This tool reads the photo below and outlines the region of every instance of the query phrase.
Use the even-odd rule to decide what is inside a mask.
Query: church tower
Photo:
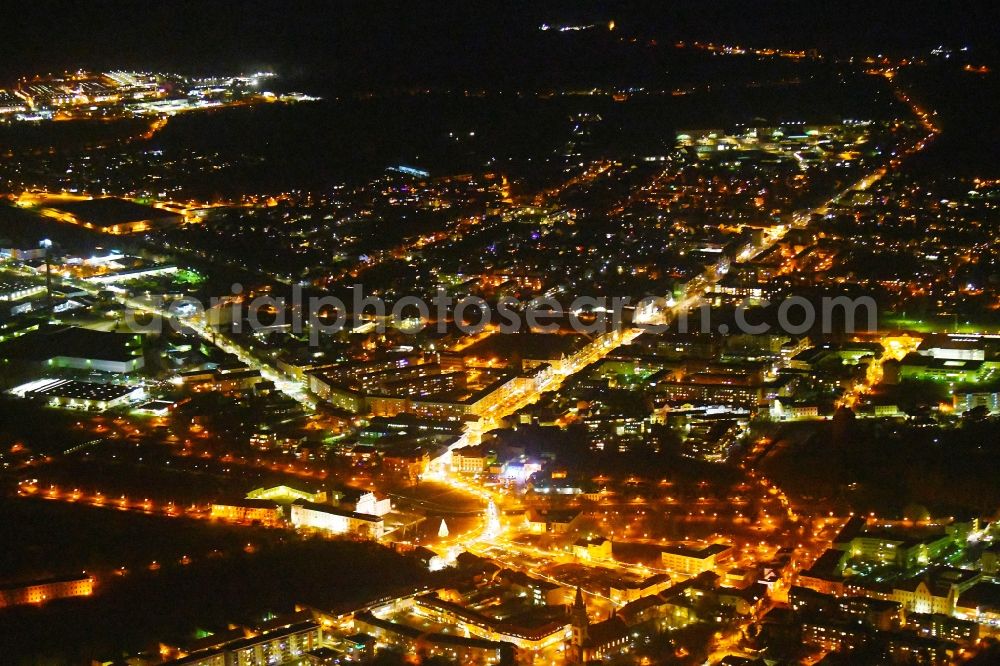
[[[570,648],[567,652],[570,661],[576,663],[584,663],[584,646],[588,640],[589,620],[581,588],[577,586],[575,600],[570,614],[571,636],[571,643]]]

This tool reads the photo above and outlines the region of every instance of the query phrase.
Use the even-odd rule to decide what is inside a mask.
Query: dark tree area
[[[765,462],[766,471],[787,491],[806,497],[832,499],[859,511],[875,511],[881,515],[902,517],[907,507],[922,506],[937,516],[972,512],[991,517],[1000,505],[1000,487],[996,485],[995,471],[1000,460],[1000,419],[971,414],[946,427],[928,428],[897,422],[856,420],[850,415],[839,412],[828,426],[818,425],[814,436],[779,450]]]
[[[58,600],[41,607],[16,607],[0,612],[0,645],[4,645],[4,664],[69,663],[88,663],[92,660],[119,657],[156,647],[158,641],[182,640],[196,629],[219,630],[234,622],[254,623],[269,613],[281,614],[293,611],[296,602],[322,608],[333,608],[405,590],[430,581],[429,575],[415,559],[406,558],[372,542],[310,540],[226,558],[201,560],[187,567],[135,573],[108,584],[93,598]]]

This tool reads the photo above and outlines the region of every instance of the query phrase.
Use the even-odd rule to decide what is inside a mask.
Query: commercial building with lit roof
[[[52,406],[65,407],[77,409],[101,411],[126,405],[145,396],[143,387],[115,384],[104,384],[71,380],[54,380],[34,388],[26,393],[24,397],[44,399]]]

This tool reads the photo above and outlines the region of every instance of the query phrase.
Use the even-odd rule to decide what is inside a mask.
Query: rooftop
[[[724,544],[710,544],[700,548],[694,548],[683,545],[674,545],[663,548],[663,552],[672,554],[701,559],[705,559],[722,553],[731,550],[731,546]]]
[[[47,397],[100,401],[112,401],[128,395],[137,389],[137,387],[117,384],[103,384],[71,380],[58,380],[31,391],[31,395]]]
[[[309,510],[371,522],[380,522],[384,519],[377,515],[360,513],[339,508],[331,505],[305,501],[306,500],[298,500],[293,503],[293,506],[299,506]]]
[[[141,336],[136,334],[98,331],[79,327],[67,327],[58,329],[41,330],[18,341],[17,348],[25,357],[37,360],[45,360],[58,357],[81,358],[117,362],[127,362],[141,355]]]

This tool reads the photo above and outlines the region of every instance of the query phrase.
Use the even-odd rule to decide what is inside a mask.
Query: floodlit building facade
[[[381,516],[347,511],[330,505],[313,503],[300,500],[292,504],[290,512],[290,521],[297,528],[313,529],[336,534],[347,534],[359,536],[365,538],[377,539],[381,538],[384,532],[384,522]]]

